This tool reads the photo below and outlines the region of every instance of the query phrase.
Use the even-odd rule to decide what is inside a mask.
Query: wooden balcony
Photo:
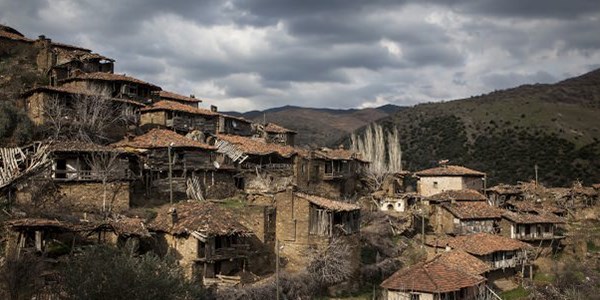
[[[226,260],[238,258],[245,258],[248,256],[250,249],[250,244],[233,244],[229,247],[225,247],[214,249],[213,253],[206,253],[205,257],[199,257],[194,261],[201,262],[205,262],[222,260]]]
[[[108,180],[128,180],[134,178],[132,173],[129,169],[114,171],[108,174],[102,171],[80,170],[53,170],[53,180],[56,181],[66,182],[71,181],[100,181],[107,175]]]

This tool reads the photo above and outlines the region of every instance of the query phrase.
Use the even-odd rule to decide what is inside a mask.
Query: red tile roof
[[[290,157],[296,154],[297,150],[290,146],[283,146],[278,144],[268,143],[262,138],[255,138],[233,135],[228,135],[218,134],[217,138],[238,146],[240,150],[248,154],[255,155],[262,155],[277,154],[283,157]]]
[[[491,254],[495,252],[506,251],[514,251],[524,249],[529,249],[531,246],[523,242],[506,237],[487,233],[478,233],[474,234],[454,237],[447,240],[448,246],[454,249],[461,249],[473,255],[480,256]]]
[[[185,102],[196,103],[202,102],[202,100],[200,99],[190,97],[171,92],[167,91],[159,91],[159,96],[161,99],[168,100],[172,100]]]
[[[472,189],[464,189],[462,190],[450,190],[435,194],[428,197],[427,198],[428,201],[437,202],[466,201],[485,201],[487,198],[483,195],[477,191]]]
[[[96,72],[92,73],[83,73],[63,80],[63,82],[78,81],[85,80],[108,81],[116,81],[133,83],[147,86],[155,90],[161,90],[160,87],[148,82],[143,81],[139,79],[124,75],[120,74],[107,73],[103,72]]]
[[[460,202],[456,203],[445,203],[441,206],[446,209],[456,217],[460,219],[468,220],[473,219],[498,219],[502,218],[503,210],[491,206],[484,202]]]
[[[18,41],[31,42],[33,42],[33,40],[27,38],[22,35],[12,32],[6,30],[2,30],[5,28],[0,27],[0,38],[5,38]]]
[[[547,212],[540,212],[522,213],[518,213],[507,211],[503,213],[503,217],[515,223],[520,224],[536,224],[547,223],[558,224],[565,223],[564,219],[555,215],[555,214]]]
[[[491,268],[489,265],[478,258],[462,250],[458,249],[454,249],[454,250],[442,252],[437,259],[441,262],[449,266],[459,269],[463,270],[471,274],[477,275],[481,275],[491,270]]]
[[[294,195],[301,198],[305,199],[314,204],[321,207],[334,211],[350,211],[359,210],[361,207],[355,204],[338,201],[322,197],[300,193],[295,193]]]
[[[339,149],[322,148],[311,151],[315,158],[318,158],[330,160],[356,160],[366,162],[359,153],[349,150],[343,149]]]
[[[218,116],[219,114],[206,109],[194,107],[177,102],[173,101],[163,100],[156,103],[149,107],[142,109],[142,112],[157,111],[174,111],[187,113],[196,115],[209,116]]]
[[[446,165],[432,168],[416,172],[415,175],[423,177],[430,176],[485,176],[485,173],[470,169],[462,166],[450,165]]]
[[[95,94],[89,90],[77,87],[73,87],[59,86],[58,87],[52,86],[41,86],[29,90],[23,93],[23,97],[27,97],[35,93],[55,93],[62,94],[81,95],[86,96],[99,97],[108,99],[112,101],[126,103],[142,107],[145,107],[146,105],[139,102],[127,99],[117,98],[112,98],[106,97],[102,95]]]
[[[542,214],[546,212],[558,214],[566,212],[564,209],[552,204],[544,202],[538,202],[538,203],[526,200],[518,201],[514,200],[510,200],[505,203],[514,207],[515,211],[526,212],[532,212]]]
[[[185,137],[169,130],[161,129],[153,129],[148,132],[140,136],[137,136],[132,139],[125,139],[111,145],[122,148],[139,148],[143,149],[166,148],[170,145],[174,148],[182,147],[183,148],[199,148],[209,150],[216,150],[216,147],[211,146]]]
[[[409,291],[413,291],[429,293],[444,293],[456,291],[468,287],[476,286],[485,281],[484,277],[470,273],[445,262],[440,260],[439,256],[429,261],[420,263],[398,271],[382,282],[381,287],[392,290]]]
[[[155,231],[166,232],[175,235],[187,235],[195,231],[207,236],[249,235],[252,231],[240,224],[234,214],[227,210],[221,208],[216,204],[204,201],[190,201],[177,203],[173,205],[165,205],[158,209],[158,213],[156,218],[147,225],[149,229]],[[173,224],[173,208],[176,212],[176,220]]]
[[[297,132],[283,127],[274,123],[267,123],[264,128],[264,131],[270,133],[289,133],[296,134]]]

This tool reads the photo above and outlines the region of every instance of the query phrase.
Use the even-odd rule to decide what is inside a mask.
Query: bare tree
[[[44,123],[49,130],[50,138],[57,140],[62,136],[66,135],[66,131],[71,121],[69,116],[72,115],[62,99],[57,95],[56,95],[45,101],[42,108],[43,112]]]
[[[124,120],[124,113],[122,105],[110,99],[103,90],[90,90],[85,93],[74,95],[70,98],[56,96],[44,102],[43,108],[44,122],[48,125],[50,138],[56,139],[74,139],[89,142],[102,142],[108,139],[107,135],[108,129]]]
[[[362,135],[352,134],[351,139],[351,150],[361,153],[363,157],[371,162],[365,172],[365,176],[367,184],[373,191],[380,189],[386,174],[395,173],[402,171],[402,153],[399,138],[399,134],[397,128],[393,128],[386,132],[380,124],[372,123],[367,127]]]
[[[101,181],[103,189],[102,201],[102,211],[107,214],[111,209],[107,209],[108,187],[109,183],[117,179],[121,179],[125,176],[126,168],[123,164],[120,158],[120,152],[116,151],[104,151],[100,152],[95,152],[85,158],[86,163],[91,167],[91,175],[92,177]]]
[[[326,286],[339,283],[349,279],[352,275],[354,271],[351,260],[352,250],[352,246],[342,239],[338,237],[334,237],[326,247],[317,251],[311,251],[309,254],[309,260],[310,262],[307,268],[308,273],[313,277],[315,281],[321,285]]]
[[[3,291],[6,295],[8,299],[14,300],[30,298],[33,293],[36,289],[35,286],[41,270],[41,261],[38,257],[31,255],[24,255],[19,257],[14,253],[10,253],[4,260],[0,268],[0,285]]]

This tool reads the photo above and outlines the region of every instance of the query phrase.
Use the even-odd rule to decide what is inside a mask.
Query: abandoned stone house
[[[326,197],[333,198],[350,197],[355,195],[360,185],[359,176],[368,164],[368,161],[363,160],[358,153],[348,150],[342,149],[338,149],[320,148],[322,149],[312,150],[300,155],[297,164],[297,170],[296,183],[299,189],[312,194],[318,194]]]
[[[98,72],[92,73],[79,73],[58,82],[60,86],[87,90],[96,93],[100,93],[112,98],[127,99],[136,101],[145,104],[149,104],[152,102],[153,92],[159,92],[161,88],[153,84],[129,76],[118,74]]]
[[[262,137],[269,143],[279,144],[285,146],[295,146],[295,137],[297,134],[297,132],[283,127],[274,123],[267,123],[262,126]]]
[[[540,201],[529,201],[525,200],[521,201],[513,200],[509,200],[504,203],[503,207],[510,211],[521,213],[542,214],[546,213],[550,213],[560,217],[566,217],[567,211],[555,204],[548,201],[544,202]]]
[[[78,211],[99,212],[121,212],[130,208],[130,187],[133,176],[129,169],[129,159],[125,154],[113,148],[96,144],[73,141],[64,141],[50,146],[50,154],[51,164],[42,177],[50,179],[56,188],[58,202],[46,203],[37,203],[38,199],[32,196],[32,190],[41,178],[34,178],[27,184],[23,184],[17,193],[16,202],[22,205],[35,206],[56,204],[62,207],[69,207]]]
[[[439,218],[434,218],[440,222],[434,225],[436,233],[442,233],[456,235],[461,235],[484,232],[489,233],[500,233],[499,223],[502,217],[503,210],[491,206],[484,202],[465,202],[443,203],[437,211]]]
[[[279,242],[281,255],[287,262],[286,268],[292,271],[299,270],[306,266],[309,251],[323,248],[334,238],[344,239],[355,245],[358,237],[360,222],[360,207],[357,205],[329,199],[317,196],[294,192],[291,187],[285,191],[275,195],[276,211],[276,238]],[[358,249],[354,250],[351,261],[354,267],[358,267],[360,259]]]
[[[283,190],[289,185],[295,182],[295,165],[297,154],[297,150],[289,146],[283,146],[276,144],[267,143],[264,139],[233,135],[217,134],[214,143],[218,148],[218,152],[227,155],[230,162],[236,166],[239,172],[236,176],[236,187],[249,193],[266,192],[275,192]]]
[[[532,271],[525,268],[531,265],[529,254],[534,250],[529,244],[502,236],[488,233],[478,233],[467,235],[437,239],[428,242],[428,246],[431,246],[437,253],[439,248],[442,251],[449,249],[465,251],[479,259],[489,266],[489,270],[485,275],[493,286],[496,279],[507,278],[513,276],[518,272]]]
[[[152,203],[163,203],[170,200],[170,193],[172,185],[173,201],[189,199],[220,198],[230,197],[235,190],[232,169],[215,164],[223,156],[216,152],[216,147],[187,138],[172,131],[161,129],[153,129],[143,135],[127,138],[111,145],[135,155],[131,168],[139,177],[133,188],[135,197],[132,201],[137,205],[144,205]]]
[[[108,139],[120,139],[126,133],[130,126],[137,127],[140,119],[141,108],[145,106],[141,103],[125,99],[113,98],[106,97],[100,94],[94,94],[87,90],[74,87],[60,87],[42,86],[26,91],[22,96],[22,102],[18,105],[25,109],[30,118],[35,124],[39,125],[47,123],[50,118],[60,117],[56,114],[63,113],[65,118],[72,118],[74,114],[81,113],[78,109],[78,103],[96,101],[109,101],[110,110],[115,114],[110,118],[116,121],[111,125]],[[93,104],[83,104],[82,109],[91,109]]]
[[[386,300],[406,300],[410,299],[429,300],[470,300],[483,299],[487,293],[486,286],[486,278],[478,274],[471,273],[470,271],[479,269],[480,264],[476,261],[476,265],[465,268],[465,264],[474,260],[465,261],[457,266],[452,259],[444,259],[444,255],[439,255],[425,262],[421,262],[404,269],[399,270],[383,281],[380,286],[383,289],[382,298]]]
[[[486,174],[482,172],[473,170],[465,167],[452,165],[441,165],[441,166],[416,172],[415,175],[418,179],[417,184],[417,192],[421,195],[425,197],[451,190],[458,190],[471,189],[479,191],[483,191],[484,183]]]
[[[231,212],[222,209],[216,204],[204,201],[195,201],[191,202],[182,202],[172,205],[166,205],[159,208],[156,218],[148,224],[149,231],[154,232],[159,248],[158,252],[162,255],[171,254],[178,260],[188,278],[207,284],[218,283],[221,278],[237,278],[228,276],[238,276],[246,267],[253,254],[247,241],[253,234],[249,229],[239,223]]]
[[[501,184],[490,188],[487,188],[485,192],[489,203],[494,206],[499,207],[505,207],[505,203],[508,201],[519,201],[524,200],[523,192],[520,186]]]
[[[47,218],[24,218],[8,220],[4,223],[9,232],[6,251],[18,254],[28,252],[40,253],[45,256],[54,258],[72,251],[71,247],[101,243],[121,247],[129,247],[129,250],[140,251],[140,243],[150,238],[149,232],[143,225],[141,219],[131,218],[121,216],[117,219],[95,220],[81,220],[72,216],[56,216],[51,219]]]
[[[193,131],[198,131],[206,137],[209,134],[216,134],[219,122],[219,114],[209,110],[196,107],[169,100],[163,100],[141,110],[140,126],[143,128],[150,128],[154,127],[170,129],[184,134]]]
[[[222,134],[244,136],[252,136],[254,133],[252,122],[243,118],[230,115],[223,114],[219,114],[219,119],[217,131],[218,134]],[[212,110],[216,111],[216,109],[213,105]]]
[[[172,92],[161,90],[162,91],[154,92],[154,94],[158,101],[164,100],[176,102],[193,107],[197,108],[202,101],[202,100],[195,97],[195,95],[186,96],[182,95]]]
[[[564,219],[546,211],[539,211],[527,213],[506,211],[503,215],[503,218],[500,223],[501,231],[504,236],[541,246],[550,246],[554,249],[560,247],[560,241],[565,238],[561,225],[565,223]]]

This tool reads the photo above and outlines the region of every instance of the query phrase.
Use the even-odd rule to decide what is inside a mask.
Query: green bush
[[[186,279],[181,269],[173,259],[167,258],[163,259],[153,254],[148,254],[140,256],[132,256],[117,249],[104,246],[96,246],[86,250],[82,253],[72,257],[61,270],[62,282],[62,287],[71,300],[84,299],[88,300],[99,299],[127,300],[136,299],[142,300],[161,299],[173,300],[190,299],[206,299],[210,296],[201,286],[200,282],[191,282]]]

